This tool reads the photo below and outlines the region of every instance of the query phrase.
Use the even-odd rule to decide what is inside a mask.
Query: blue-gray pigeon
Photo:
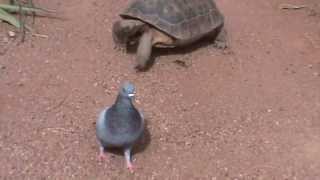
[[[105,148],[112,148],[114,147],[123,149],[126,162],[128,169],[133,173],[133,166],[131,162],[131,151],[133,146],[142,135],[144,130],[144,118],[141,112],[136,109],[132,101],[135,95],[135,88],[133,84],[128,82],[125,82],[120,89],[119,93],[116,100],[114,104],[110,107],[105,108],[100,114],[97,121],[96,126],[96,134],[98,141],[100,145],[100,150],[99,157],[103,159],[105,158],[104,152]]]

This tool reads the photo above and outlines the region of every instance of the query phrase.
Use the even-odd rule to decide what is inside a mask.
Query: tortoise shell
[[[214,1],[212,0],[134,0],[123,13],[120,14],[121,17],[125,19],[137,19],[142,21],[152,26],[177,39],[184,40],[196,38],[203,36],[208,33],[218,28],[223,26],[224,22],[224,18],[218,9]]]

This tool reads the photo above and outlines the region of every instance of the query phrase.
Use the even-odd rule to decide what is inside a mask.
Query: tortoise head
[[[122,45],[123,46],[127,44],[129,38],[130,30],[130,29],[124,26],[123,26],[121,21],[117,21],[113,24],[112,33],[113,38],[114,42],[118,45]]]
[[[127,45],[128,44],[133,44],[137,42],[139,33],[142,28],[143,23],[137,20],[131,20],[123,19],[118,21],[117,21],[113,24],[112,33],[114,42],[118,45],[122,46],[122,47]]]

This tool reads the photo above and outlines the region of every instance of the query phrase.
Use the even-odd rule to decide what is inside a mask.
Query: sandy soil
[[[320,179],[320,12],[319,0],[268,0],[216,0],[225,17],[231,45],[230,49],[224,52],[202,43],[183,50],[161,52],[150,70],[144,73],[136,73],[133,69],[135,56],[114,50],[111,34],[112,22],[118,18],[118,13],[128,4],[127,0],[103,0],[85,1],[75,0],[61,1],[43,0],[34,2],[44,7],[58,10],[64,19],[37,18],[34,27],[37,33],[47,35],[47,38],[28,35],[25,43],[17,45],[17,40],[8,39],[6,34],[11,27],[0,23],[0,179],[164,179],[259,180],[284,179],[311,180]],[[98,112],[105,106],[113,103],[119,84],[125,80],[133,81],[137,87],[137,106],[143,110],[147,118],[148,130],[144,144],[139,147],[134,155],[135,173],[131,174],[126,170],[123,156],[111,153],[108,162],[97,161],[98,148],[95,137],[95,122]],[[283,3],[302,4],[308,7],[297,10],[280,10],[279,5]],[[187,67],[176,64],[176,59],[185,63]]]

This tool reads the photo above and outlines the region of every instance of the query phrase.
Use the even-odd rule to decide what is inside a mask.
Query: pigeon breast
[[[97,136],[102,146],[107,147],[122,147],[131,146],[139,139],[143,132],[144,128],[144,122],[142,114],[133,106],[130,99],[123,98],[125,99],[118,98],[116,103],[112,106],[102,111],[99,117],[97,124]]]

